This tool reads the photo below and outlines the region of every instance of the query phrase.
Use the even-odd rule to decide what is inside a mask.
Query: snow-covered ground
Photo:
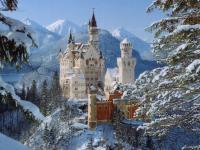
[[[89,129],[82,130],[76,133],[75,135],[70,142],[68,149],[75,150],[83,150],[87,149],[87,146],[90,141],[90,138],[94,139],[93,140],[93,146],[95,149],[99,149],[103,150],[106,149],[106,145],[109,145],[113,147],[115,142],[113,131],[113,126],[110,124],[101,124],[103,125],[98,125],[96,129],[93,131],[87,130]],[[99,143],[103,142],[102,143],[102,144]]]
[[[28,148],[22,144],[17,141],[14,140],[10,138],[5,135],[0,133],[0,150],[28,150]]]
[[[3,81],[1,77],[0,78],[0,87],[4,88],[2,89],[4,90],[0,90],[0,93],[3,95],[7,93],[5,92],[10,92],[10,93],[15,101],[20,105],[24,108],[23,109],[28,111],[36,118],[34,119],[40,120],[40,121],[44,119],[44,115],[42,114],[37,106],[30,102],[29,101],[21,100],[21,98],[17,95],[16,94],[13,86]]]

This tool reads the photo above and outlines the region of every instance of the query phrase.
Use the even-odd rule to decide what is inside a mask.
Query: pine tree
[[[154,33],[155,39],[153,42],[153,48],[156,59],[161,62],[164,62],[167,66],[144,72],[136,81],[133,87],[123,85],[124,97],[140,102],[140,106],[137,112],[138,117],[143,117],[145,120],[150,122],[146,129],[146,133],[150,136],[155,136],[161,139],[162,137],[167,135],[175,128],[178,130],[191,132],[196,131],[196,135],[199,136],[200,116],[199,117],[200,103],[200,55],[199,50],[200,40],[200,6],[199,0],[185,0],[181,1],[177,0],[155,0],[148,10],[148,12],[158,9],[166,13],[168,17],[152,24],[148,29],[150,31]],[[174,135],[171,140],[173,142]]]
[[[116,109],[118,110],[115,110],[113,118],[114,119],[113,122],[114,120],[113,124],[114,122],[115,136],[116,141],[115,145],[117,150],[119,150],[123,148],[122,143],[121,145],[122,135],[120,125],[121,118],[121,114],[120,110]]]
[[[63,106],[61,105],[62,101],[61,89],[59,81],[59,75],[57,71],[56,71],[53,76],[52,78],[51,89],[50,87],[51,95],[51,100],[52,108],[55,108],[59,106]]]
[[[48,87],[47,82],[48,81],[44,80],[41,88],[41,101],[40,108],[44,115],[47,115],[48,113],[48,106],[49,108],[48,104],[49,102],[49,98]]]
[[[26,94],[25,98],[26,100],[30,100],[30,90],[28,86],[26,89]]]
[[[148,28],[148,30],[154,33],[156,39],[153,44],[153,48],[156,58],[161,61],[172,65],[177,64],[181,64],[188,65],[194,60],[200,58],[199,48],[200,42],[199,38],[200,36],[200,26],[199,28],[200,20],[200,7],[199,0],[186,0],[182,1],[174,0],[176,1],[168,0],[163,1],[157,0],[148,8],[148,12],[152,12],[156,8],[162,10],[160,11],[166,12],[169,17],[155,23]]]
[[[94,143],[93,138],[94,137],[90,137],[87,145],[86,150],[94,150],[93,145],[93,141]]]
[[[21,23],[18,21],[5,16],[1,13],[0,14],[0,22],[5,26],[9,28],[9,31],[2,31],[0,34],[0,66],[5,63],[8,63],[17,67],[24,63],[27,63],[28,59],[28,55],[27,50],[29,48],[26,43],[28,40],[32,42],[32,47],[37,47],[34,38],[28,28],[22,23]],[[4,11],[15,11],[17,8],[18,4],[18,0],[1,0],[0,7],[1,12]],[[14,38],[11,39],[7,37],[7,33],[5,32],[11,32],[16,35]],[[23,38],[20,38],[23,36],[17,36],[17,35],[22,34],[24,34]],[[17,23],[17,27],[16,25]]]
[[[49,142],[49,132],[50,132],[48,128],[47,123],[45,125],[43,136],[43,140],[45,144],[45,148],[47,149]]]
[[[35,80],[33,80],[32,83],[30,90],[30,101],[39,106],[38,102],[37,89],[37,84]]]
[[[55,138],[55,133],[56,131],[54,127],[52,127],[49,132],[49,140],[51,145],[53,146],[55,144],[56,136]]]

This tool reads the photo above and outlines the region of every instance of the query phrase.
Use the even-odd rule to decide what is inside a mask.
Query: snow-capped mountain
[[[123,40],[124,38],[128,38],[133,44],[135,50],[140,54],[143,59],[149,60],[153,60],[153,56],[151,50],[150,45],[146,42],[136,36],[132,33],[123,28],[118,28],[116,29],[112,32],[112,34],[113,36],[120,40]]]
[[[81,27],[72,22],[67,20],[60,19],[55,22],[47,26],[46,28],[50,31],[59,34],[57,35],[65,36],[67,35],[70,29],[74,32],[79,32],[81,29]]]
[[[31,27],[36,34],[37,36],[37,41],[36,41],[38,45],[40,48],[45,45],[49,44],[49,41],[54,41],[60,38],[61,37],[57,34],[48,30],[44,27],[38,23],[28,18],[25,19],[21,21],[23,22],[23,23]]]

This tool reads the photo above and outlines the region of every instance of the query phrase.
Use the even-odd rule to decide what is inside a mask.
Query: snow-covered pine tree
[[[188,65],[196,59],[200,59],[200,54],[199,50],[200,40],[199,41],[200,35],[200,4],[199,0],[185,0],[181,1],[177,0],[156,0],[148,9],[147,11],[150,12],[156,8],[162,11],[166,12],[169,17],[161,20],[152,24],[148,29],[149,31],[154,32],[156,39],[153,44],[153,48],[156,58],[161,61],[170,64],[179,64]]]
[[[200,106],[200,58],[200,0],[185,0],[181,1],[177,0],[172,1],[170,0],[157,0],[148,8],[148,12],[152,11],[156,8],[162,10],[160,11],[166,12],[169,17],[161,20],[152,24],[148,29],[155,34],[155,39],[153,43],[153,48],[156,58],[160,61],[170,65],[164,68],[155,70],[152,81],[154,86],[153,90],[147,91],[145,95],[147,100],[151,102],[149,111],[151,111],[153,115],[157,120],[153,123],[156,130],[162,134],[168,132],[171,128],[180,127],[190,129],[194,131],[199,131],[200,123],[200,112],[199,114]]]
[[[33,80],[31,85],[30,92],[30,97],[29,97],[31,102],[32,102],[38,106],[39,106],[38,101],[37,88],[37,84],[35,80]]]
[[[49,131],[50,133],[48,126],[46,122],[43,135],[43,139],[45,146],[46,150],[47,149],[49,142]]]
[[[49,106],[48,108],[49,96],[48,87],[47,80],[44,80],[42,84],[41,91],[41,96],[40,100],[41,98],[40,103],[40,108],[44,115],[46,115],[50,112],[48,112],[49,108],[48,110]]]
[[[63,106],[61,105],[62,101],[62,98],[61,89],[59,81],[59,75],[57,71],[53,74],[51,85],[50,91],[51,93],[51,104],[53,105],[52,108],[52,109],[57,107],[59,106]]]
[[[94,150],[93,144],[94,140],[93,137],[89,137],[88,142],[86,148],[86,150]]]
[[[28,51],[29,47],[37,47],[37,46],[34,39],[33,32],[27,26],[20,22],[16,20],[10,18],[3,15],[2,12],[9,11],[15,11],[17,8],[18,4],[18,0],[1,0],[0,3],[0,21],[2,25],[0,31],[0,65],[1,67],[4,63],[8,63],[17,67],[18,67],[22,64],[28,61]]]
[[[27,99],[26,98],[26,94],[25,83],[23,83],[22,90],[20,95],[23,100]]]
[[[163,144],[161,147],[166,145],[170,149],[176,148],[176,145],[183,146],[190,143],[199,144],[200,130],[200,58],[200,0],[155,0],[148,9],[148,12],[158,9],[166,13],[168,17],[152,24],[152,25],[147,29],[155,34],[155,39],[153,42],[153,50],[158,61],[166,63],[167,66],[162,68],[158,68],[151,71],[147,71],[140,75],[136,81],[134,86],[121,86],[120,90],[124,91],[124,97],[134,100],[140,101],[140,107],[137,111],[137,115],[150,122],[146,127],[148,135],[158,137],[161,142],[165,139],[174,144]],[[187,132],[190,135],[189,140],[184,140]]]

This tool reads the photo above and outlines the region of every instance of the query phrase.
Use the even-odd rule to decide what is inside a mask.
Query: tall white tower
[[[89,20],[88,28],[89,36],[89,43],[95,47],[97,50],[99,47],[99,29],[98,29],[95,17],[94,10],[93,13],[91,20]]]
[[[135,69],[136,61],[132,56],[132,50],[133,46],[132,45],[128,40],[126,37],[120,44],[121,53],[121,57],[119,58],[117,58],[117,62],[119,70],[119,82],[123,84],[132,83],[134,83],[135,77]]]

